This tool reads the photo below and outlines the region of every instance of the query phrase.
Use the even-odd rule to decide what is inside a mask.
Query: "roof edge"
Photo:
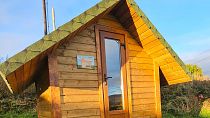
[[[14,93],[10,85],[6,79],[6,77],[0,70],[0,79],[4,79],[3,80],[8,88],[11,94],[12,93],[13,94]]]
[[[139,7],[135,1],[133,0],[127,0],[127,2],[131,5],[134,10],[135,8],[135,10],[138,15],[142,17],[143,21],[147,24],[154,34],[166,48],[169,52],[174,58],[182,68],[192,81],[192,78],[187,69],[185,64],[184,63],[179,57],[176,53],[172,48],[170,45],[160,33],[157,29],[151,22],[141,9]]]
[[[1,64],[0,65],[0,69],[1,73],[5,76],[4,79],[11,73],[13,72],[21,66],[23,65],[40,54],[48,49],[54,45],[59,42],[66,37],[80,28],[85,24],[94,19],[94,18],[102,13],[109,8],[117,4],[120,0],[105,0],[98,2],[96,5],[90,8],[86,11],[75,17],[66,23],[60,26],[54,31],[45,36],[44,35],[41,39],[25,48],[25,49],[17,53],[13,56],[11,57]],[[83,16],[87,16],[86,18]]]

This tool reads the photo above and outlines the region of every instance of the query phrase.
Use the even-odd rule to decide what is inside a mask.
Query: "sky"
[[[169,43],[175,51],[181,58],[185,63],[189,63],[196,64],[203,68],[205,74],[210,75],[210,14],[209,16],[210,8],[210,0],[202,0],[202,2],[197,0],[136,0],[137,3],[147,16]],[[10,57],[24,49],[31,44],[37,41],[42,38],[43,34],[42,2],[41,0],[20,0],[22,1],[14,0],[0,0],[1,4],[0,5],[0,57]],[[48,0],[49,28],[52,32],[51,15],[51,7],[55,7],[56,23],[57,27],[69,21],[73,18],[86,10],[100,1],[101,0]]]

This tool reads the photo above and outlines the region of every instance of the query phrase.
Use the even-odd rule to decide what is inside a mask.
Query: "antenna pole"
[[[53,26],[53,30],[56,30],[55,19],[55,12],[53,6],[52,8],[52,20]]]
[[[45,0],[42,0],[43,10],[44,24],[44,35],[47,35],[47,24],[46,11],[46,4]]]

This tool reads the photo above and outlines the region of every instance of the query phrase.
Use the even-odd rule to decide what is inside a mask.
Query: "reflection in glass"
[[[116,40],[109,39],[105,39],[105,47],[106,57],[106,61],[107,77],[111,77],[113,78],[109,78],[107,82],[108,82],[108,87],[109,105],[109,109],[110,111],[115,110],[123,110],[123,99],[122,92],[123,87],[121,79],[121,66],[120,49],[120,42]]]

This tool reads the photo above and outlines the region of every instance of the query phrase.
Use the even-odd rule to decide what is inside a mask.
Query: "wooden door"
[[[126,77],[125,55],[125,36],[120,34],[113,33],[102,31],[100,31],[101,51],[102,68],[103,78],[103,88],[105,116],[107,118],[129,118],[128,109],[127,86]]]

